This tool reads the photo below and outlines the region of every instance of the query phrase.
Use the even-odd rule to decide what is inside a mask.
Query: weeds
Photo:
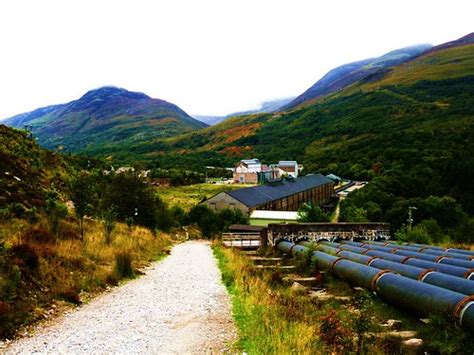
[[[135,274],[132,265],[132,258],[129,252],[125,251],[124,252],[120,252],[115,255],[115,271],[120,278],[130,278],[134,277]]]
[[[0,222],[0,338],[12,336],[18,326],[41,318],[47,308],[56,300],[63,300],[78,305],[81,301],[80,295],[84,292],[93,294],[99,292],[108,285],[117,285],[122,278],[134,276],[131,271],[138,269],[167,252],[171,243],[170,238],[162,232],[159,237],[154,237],[148,229],[136,226],[129,228],[124,224],[119,223],[115,226],[113,243],[108,244],[104,242],[103,224],[88,219],[84,220],[85,240],[81,242],[78,224],[66,219],[60,222],[57,236],[51,231],[47,220],[40,220],[38,224],[30,228],[28,221],[18,220]],[[124,255],[118,256],[122,251],[127,251]]]

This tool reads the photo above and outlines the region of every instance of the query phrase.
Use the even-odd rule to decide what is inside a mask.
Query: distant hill
[[[89,148],[102,148],[107,152],[109,146],[119,145],[124,148],[132,144],[160,137],[167,137],[205,127],[207,125],[196,120],[174,104],[158,99],[154,99],[142,93],[128,91],[122,88],[110,87],[103,87],[88,92],[79,99],[63,104],[45,107],[9,118],[2,122],[7,125],[22,128],[26,125],[30,126],[33,133],[38,139],[39,143],[45,147],[74,152],[83,151]]]
[[[380,57],[367,59],[343,65],[331,70],[329,72],[303,93],[287,104],[280,108],[284,110],[293,108],[308,101],[320,98],[343,89],[358,81],[367,77],[385,68],[399,64],[419,55],[429,49],[432,45],[424,44],[400,49],[389,52]]]
[[[264,101],[261,105],[259,109],[246,111],[236,112],[223,116],[215,116],[195,115],[194,117],[199,120],[209,125],[214,125],[218,123],[223,121],[228,118],[233,117],[246,115],[260,113],[268,113],[275,112],[290,102],[295,98],[293,96],[288,98],[284,98],[273,100],[268,101]]]

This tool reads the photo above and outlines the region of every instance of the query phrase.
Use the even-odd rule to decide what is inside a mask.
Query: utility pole
[[[417,208],[413,206],[409,206],[408,209],[408,217],[407,221],[409,226],[409,231],[413,230],[412,229],[412,225],[414,220],[413,221],[412,212],[413,210],[417,210]]]

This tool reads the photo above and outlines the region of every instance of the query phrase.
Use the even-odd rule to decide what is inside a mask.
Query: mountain
[[[223,116],[215,116],[195,115],[194,117],[199,120],[209,125],[214,125],[226,119],[231,117],[240,116],[258,113],[269,113],[277,111],[285,105],[292,101],[295,97],[290,97],[288,98],[284,98],[267,101],[262,102],[259,109],[246,111],[236,112]]]
[[[384,68],[397,65],[419,55],[429,49],[432,45],[424,44],[395,50],[385,54],[380,57],[367,59],[343,65],[331,70],[313,85],[303,93],[286,105],[282,107],[283,110],[290,109],[308,101],[317,99],[345,88],[352,84],[373,74]]]
[[[238,159],[255,157],[266,163],[282,160],[296,160],[304,164],[306,172],[323,172],[354,179],[378,181],[373,186],[378,189],[371,197],[373,201],[387,199],[391,201],[379,201],[383,219],[400,225],[406,202],[412,199],[447,195],[459,203],[465,211],[474,214],[474,157],[474,42],[464,42],[430,51],[358,81],[342,90],[288,111],[232,117],[216,125],[180,136],[150,141],[135,147],[142,159],[153,161],[163,166],[178,166],[199,169],[206,165],[219,166],[232,166]],[[402,211],[390,212],[397,200]]]
[[[126,149],[127,146],[159,137],[167,137],[205,127],[207,125],[196,120],[174,104],[158,99],[154,99],[142,93],[128,91],[122,88],[110,87],[103,87],[88,92],[79,99],[63,104],[45,107],[9,118],[2,122],[7,125],[22,128],[27,125],[38,139],[39,143],[48,148],[61,149],[72,152],[82,151],[92,148],[103,147],[105,152],[109,147],[120,146]]]

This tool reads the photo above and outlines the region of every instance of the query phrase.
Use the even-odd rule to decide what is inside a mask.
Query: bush
[[[213,211],[204,205],[195,205],[189,212],[185,220],[189,223],[198,225],[203,235],[209,238],[217,234],[228,230],[228,227],[232,224],[248,224],[248,218],[242,211],[235,209],[233,210],[229,209],[225,209],[218,212]]]
[[[320,207],[311,203],[306,203],[308,204],[303,204],[298,211],[298,221],[301,222],[329,222],[329,220],[328,216],[324,213]]]
[[[32,227],[30,228],[29,228],[23,233],[22,238],[24,242],[31,243],[51,244],[56,242],[57,237],[48,230],[42,227]]]
[[[115,221],[117,215],[115,211],[111,208],[104,212],[103,217],[103,221],[102,221],[104,228],[105,240],[106,244],[110,244],[112,240],[111,237],[112,233],[115,228],[116,223],[116,219]]]
[[[130,278],[134,277],[135,274],[132,265],[132,257],[130,253],[131,252],[120,252],[115,255],[115,271],[117,275],[121,278]]]
[[[34,271],[38,270],[39,266],[39,257],[34,249],[30,245],[26,244],[20,244],[12,247],[9,252],[12,259],[17,259],[21,261],[20,265],[17,265],[21,267],[26,267],[29,271]]]

